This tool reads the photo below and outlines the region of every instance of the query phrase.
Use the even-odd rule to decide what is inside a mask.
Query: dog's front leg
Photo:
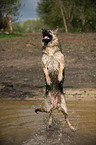
[[[44,67],[43,70],[45,75],[46,81],[48,85],[51,85],[51,80],[48,74],[48,72],[47,68]]]
[[[58,53],[57,53],[59,60],[58,58],[59,64],[59,69],[58,78],[59,82],[61,82],[63,78],[63,73],[65,65],[64,67],[65,63],[64,62],[64,55],[60,52]]]
[[[63,78],[64,65],[65,64],[60,64],[60,67],[58,77],[59,82],[61,82]]]

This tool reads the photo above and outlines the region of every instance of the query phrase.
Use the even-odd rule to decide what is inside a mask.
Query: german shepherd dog
[[[46,85],[46,91],[45,96],[44,103],[41,108],[39,108],[35,109],[35,111],[38,115],[38,112],[44,112],[49,113],[49,128],[51,127],[52,121],[52,113],[54,109],[57,109],[63,113],[65,117],[65,119],[68,125],[72,131],[75,131],[75,129],[71,124],[68,119],[68,115],[67,108],[64,95],[63,92],[64,73],[65,64],[64,61],[64,56],[61,52],[59,46],[59,44],[57,36],[58,26],[54,31],[52,30],[48,30],[42,29],[42,33],[43,37],[42,42],[43,47],[41,48],[43,49],[42,62],[45,79]]]

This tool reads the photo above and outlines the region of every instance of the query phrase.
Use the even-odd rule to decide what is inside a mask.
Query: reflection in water
[[[73,100],[67,101],[67,103],[68,109],[70,122],[77,128],[77,132],[71,132],[71,131],[66,124],[64,120],[64,118],[62,114],[56,111],[54,113],[53,125],[51,129],[48,129],[48,114],[44,113],[35,114],[34,109],[42,103],[42,101],[4,101],[0,100],[0,145],[35,145],[33,144],[40,145],[38,144],[43,145],[41,144],[48,145],[76,145],[95,145],[96,143],[96,101],[82,101],[78,100],[72,101]]]

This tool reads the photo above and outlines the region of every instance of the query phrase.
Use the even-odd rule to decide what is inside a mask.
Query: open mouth
[[[51,39],[47,36],[44,36],[43,39]]]
[[[47,44],[52,40],[52,35],[49,33],[50,32],[44,29],[42,29],[42,33],[43,37],[42,41]]]

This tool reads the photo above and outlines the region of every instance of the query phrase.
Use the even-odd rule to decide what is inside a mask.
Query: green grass
[[[10,33],[8,34],[4,33],[0,33],[0,38],[4,39],[5,38],[10,38],[8,39],[12,38],[21,37],[26,37],[21,34]]]

